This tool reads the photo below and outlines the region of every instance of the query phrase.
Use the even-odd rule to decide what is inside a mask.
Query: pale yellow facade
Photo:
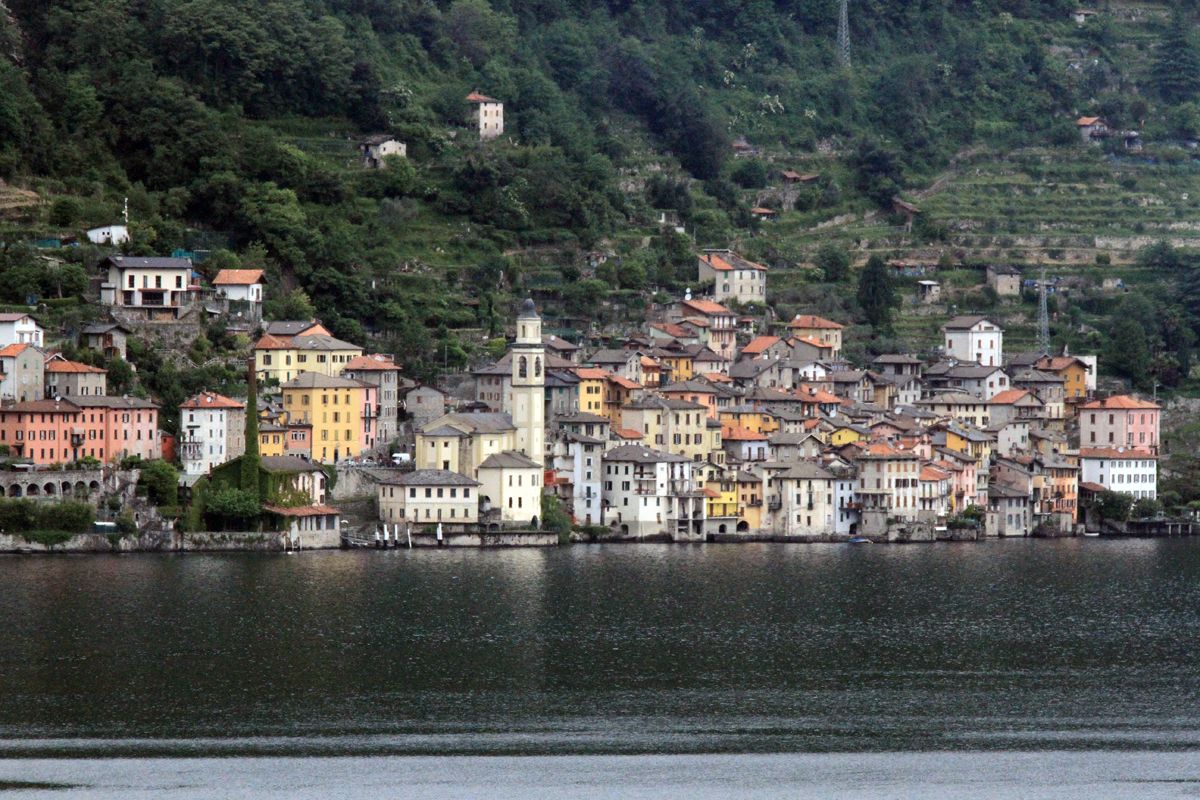
[[[283,406],[290,422],[302,422],[312,425],[312,459],[323,462],[336,461],[359,455],[361,448],[360,433],[363,429],[361,411],[363,407],[362,388],[356,381],[314,373],[305,373],[281,385]]]

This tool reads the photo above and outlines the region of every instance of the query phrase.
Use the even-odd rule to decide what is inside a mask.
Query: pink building
[[[18,403],[0,407],[0,444],[8,445],[12,454],[19,459],[37,464],[67,463],[85,457],[92,457],[104,462],[115,461],[127,456],[138,455],[147,460],[162,457],[157,427],[158,407],[148,402],[130,398],[75,396],[75,402],[64,400],[43,400]]]
[[[1086,448],[1110,448],[1123,447],[1135,449],[1151,455],[1157,455],[1159,451],[1159,431],[1161,407],[1155,403],[1132,396],[1122,395],[1087,403],[1079,407],[1080,435],[1080,446]]]

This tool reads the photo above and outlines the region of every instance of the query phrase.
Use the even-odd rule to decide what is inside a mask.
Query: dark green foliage
[[[178,472],[172,464],[157,458],[142,465],[139,480],[139,486],[146,486],[148,499],[157,506],[175,506],[178,502]]]
[[[1129,379],[1135,389],[1148,389],[1151,364],[1145,326],[1135,318],[1120,318],[1113,322],[1108,339],[1109,344],[1103,359],[1117,374]]]
[[[814,258],[813,265],[822,271],[824,278],[827,282],[840,282],[847,277],[852,262],[849,252],[844,248],[832,243],[825,243],[819,248]]]
[[[1200,91],[1200,57],[1190,36],[1190,24],[1185,11],[1176,7],[1167,36],[1158,49],[1149,78],[1149,83],[1167,103],[1178,104],[1194,99]]]
[[[570,515],[566,512],[558,498],[552,495],[543,494],[541,498],[541,510],[540,527],[544,530],[555,532],[559,535],[560,544],[569,543],[569,535],[571,530],[572,522]]]
[[[766,187],[768,179],[769,172],[766,164],[758,159],[751,158],[738,161],[730,174],[731,179],[744,189],[761,189]]]
[[[1158,500],[1151,498],[1140,498],[1134,503],[1130,513],[1133,518],[1139,519],[1152,518],[1163,512],[1163,505]]]
[[[902,160],[896,151],[869,139],[862,139],[848,160],[848,166],[854,171],[856,187],[860,193],[869,198],[881,208],[891,208],[893,198],[897,196],[904,183]]]
[[[203,500],[203,507],[209,530],[236,530],[257,529],[259,515],[263,512],[255,491],[247,491],[217,483],[212,483],[205,492]]]
[[[95,517],[93,508],[87,503],[70,500],[54,503],[14,498],[0,498],[0,530],[11,533],[44,533],[51,538],[58,538],[65,535],[62,541],[77,533],[89,532]],[[39,540],[26,536],[31,542]]]
[[[259,476],[261,465],[257,404],[257,382],[252,380],[249,384],[248,396],[246,404],[245,427],[244,435],[245,443],[245,450],[240,462],[240,489],[252,495],[258,500],[262,497],[259,490]]]
[[[877,254],[871,256],[859,277],[857,299],[866,320],[877,332],[887,334],[891,332],[892,311],[898,302],[894,279],[882,258]]]
[[[1128,519],[1133,505],[1133,498],[1130,494],[1106,491],[1098,494],[1090,507],[1094,511],[1103,519],[1122,522]]]

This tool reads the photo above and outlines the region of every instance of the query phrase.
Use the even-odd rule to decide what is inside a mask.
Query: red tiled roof
[[[472,103],[496,103],[500,101],[494,99],[483,95],[477,92],[473,91],[466,97],[466,101]]]
[[[662,323],[660,324],[650,324],[650,328],[661,332],[675,338],[695,338],[696,334],[679,325],[671,323]]]
[[[1093,401],[1083,405],[1081,409],[1160,409],[1161,407],[1155,403],[1131,396],[1121,395],[1107,398],[1101,401]]]
[[[1012,389],[998,393],[988,401],[992,404],[1011,404],[1016,402],[1025,396],[1031,394],[1028,390]]]
[[[236,270],[224,269],[219,271],[216,277],[213,281],[213,286],[224,285],[250,285],[262,282],[263,270]]]
[[[612,377],[611,373],[606,370],[599,368],[580,367],[575,370],[576,375],[580,378],[586,380],[604,380]]]
[[[285,349],[291,348],[290,342],[275,336],[268,334],[264,334],[254,346],[254,350]]]
[[[758,336],[749,342],[742,350],[742,354],[758,354],[777,343],[782,341],[780,337],[774,336]]]
[[[1081,458],[1101,458],[1113,460],[1123,460],[1127,459],[1136,460],[1157,460],[1157,456],[1147,454],[1147,453],[1129,448],[1080,448],[1079,454]]]
[[[203,392],[188,399],[179,408],[245,408],[245,403],[211,392]]]
[[[18,355],[32,345],[26,344],[11,344],[0,350],[0,357],[12,357]]]
[[[802,342],[819,348],[832,349],[833,345],[829,343],[822,342],[812,337],[802,336],[793,336],[790,341],[793,342]]]
[[[644,434],[632,429],[614,428],[611,432],[612,434],[624,439],[637,439],[639,440],[644,438]]]
[[[47,363],[45,369],[47,372],[60,373],[92,373],[103,374],[107,372],[106,370],[81,363],[57,359]]]
[[[703,314],[713,314],[735,316],[730,310],[718,303],[708,300],[695,299],[683,301],[683,304]]]
[[[399,371],[400,367],[395,364],[390,356],[372,355],[357,356],[353,358],[345,365],[344,369],[349,370],[378,370],[382,371],[395,370]]]
[[[340,510],[326,505],[320,505],[289,507],[282,507],[270,505],[263,505],[264,510],[284,516],[304,517],[322,515],[340,515]]]
[[[722,436],[724,440],[743,441],[764,441],[770,438],[766,435],[755,432],[743,427],[737,426],[728,426],[722,425]]]
[[[813,315],[797,315],[788,326],[794,328],[831,329],[842,329],[843,326],[829,320]]]

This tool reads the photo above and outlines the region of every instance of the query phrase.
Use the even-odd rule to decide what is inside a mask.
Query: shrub
[[[62,544],[70,540],[75,534],[70,532],[58,530],[42,530],[22,533],[22,537],[28,542],[41,544],[50,547]]]
[[[128,509],[116,519],[116,523],[118,530],[121,534],[133,534],[137,532],[137,525],[132,512]]]

